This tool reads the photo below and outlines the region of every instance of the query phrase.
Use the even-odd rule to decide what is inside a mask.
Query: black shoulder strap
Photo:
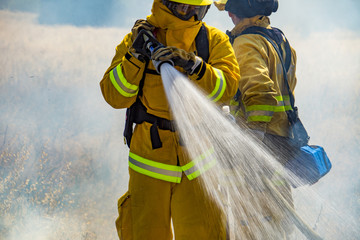
[[[234,41],[235,38],[242,35],[247,34],[258,34],[262,36],[268,40],[273,46],[277,53],[280,59],[282,65],[285,84],[289,93],[291,105],[293,109],[295,108],[294,103],[294,97],[290,89],[287,77],[287,73],[289,69],[291,62],[291,50],[290,45],[288,41],[280,29],[275,28],[269,29],[263,27],[253,26],[246,29],[242,32],[236,36],[231,36],[230,32],[227,32],[228,36],[230,33],[230,41]],[[285,45],[285,57],[282,50],[281,45],[284,41]],[[284,56],[286,60],[284,62]]]
[[[240,35],[245,34],[260,34],[270,42],[273,46],[279,56],[283,71],[285,85],[286,85],[290,99],[290,103],[293,110],[286,111],[288,118],[290,124],[291,124],[294,137],[294,142],[300,146],[304,146],[304,145],[308,144],[309,138],[306,130],[298,116],[298,110],[295,106],[295,102],[294,97],[290,89],[287,77],[287,72],[289,69],[291,62],[291,50],[290,45],[288,41],[285,37],[283,33],[278,28],[269,29],[258,27],[251,27],[242,32]],[[286,60],[284,62],[284,56],[281,46],[282,42],[286,43],[285,44],[285,56]]]
[[[147,73],[151,74],[160,75],[154,70],[148,69],[149,61],[148,59],[145,63],[145,68],[141,81],[140,79],[139,90],[135,103],[131,107],[127,109],[126,114],[126,119],[124,131],[124,135],[125,141],[128,145],[130,147],[131,140],[133,131],[133,125],[136,121],[137,108],[142,104],[139,97],[143,95],[143,89],[145,78]],[[195,42],[198,56],[199,56],[206,62],[208,62],[209,56],[209,43],[207,30],[203,23],[195,39]],[[161,142],[157,132],[157,122],[155,121],[151,128],[152,134],[151,134],[153,149],[161,147]]]
[[[268,29],[263,27],[253,26],[246,29],[238,35],[233,36],[230,31],[225,31],[228,36],[230,42],[232,45],[237,37],[246,34],[258,34],[262,36],[268,40],[273,46],[279,56],[280,60],[283,65],[284,76],[284,80],[288,90],[290,97],[290,101],[293,109],[294,107],[294,97],[290,89],[287,78],[287,73],[290,67],[291,63],[291,51],[290,44],[281,30],[277,28]],[[283,42],[285,43],[285,57],[283,52],[280,50]],[[237,95],[241,94],[238,89]],[[284,59],[285,58],[285,63]]]
[[[207,30],[204,24],[203,24],[200,29],[195,39],[195,42],[198,56],[202,58],[205,62],[208,62],[209,58],[209,42]]]
[[[288,69],[285,65],[284,58],[283,59],[284,54],[281,50],[281,44],[283,41],[287,45],[289,45],[288,41],[281,38],[278,34],[280,31],[282,36],[284,35],[282,33],[279,29],[278,32],[273,31],[270,29],[268,29],[260,27],[250,27],[242,32],[240,35],[247,34],[258,34],[262,36],[268,40],[273,46],[277,53],[280,59],[281,64],[282,64],[284,79],[285,85],[287,88],[290,98],[291,105],[294,110],[294,97],[291,90],[290,89],[287,77],[287,73]],[[290,53],[286,54],[286,58],[291,60],[291,50]]]
[[[271,43],[275,42],[275,43],[280,51],[279,50],[280,55],[284,61],[286,72],[288,71],[291,64],[291,51],[290,44],[281,30],[277,28],[268,29],[263,27],[255,26],[253,26],[246,29],[241,33],[238,36],[246,34],[258,34],[264,37]],[[281,45],[283,43],[284,43],[285,51],[285,57]]]

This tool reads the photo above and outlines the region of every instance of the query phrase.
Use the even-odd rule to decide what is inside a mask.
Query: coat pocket
[[[132,227],[131,206],[131,202],[130,195],[127,191],[118,201],[118,211],[119,215],[116,221],[116,226],[118,234],[120,240],[129,240],[133,239],[132,234]]]

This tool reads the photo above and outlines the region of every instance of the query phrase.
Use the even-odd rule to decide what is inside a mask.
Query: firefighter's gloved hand
[[[142,61],[145,61],[145,58],[147,58],[144,53],[145,49],[145,39],[138,35],[141,30],[145,30],[151,32],[156,28],[150,24],[145,20],[144,19],[140,19],[135,22],[135,23],[132,29],[132,33],[131,38],[133,43],[131,47],[129,49],[130,54]]]
[[[151,32],[156,28],[144,19],[138,19],[135,23],[131,31],[132,33],[132,34],[131,38],[133,42],[135,42],[134,41],[138,35],[140,31],[144,29]]]
[[[161,46],[159,47],[154,49],[152,56],[151,55],[152,60],[163,62],[171,62],[176,66],[182,67],[187,73],[187,74],[192,75],[197,67],[201,64],[203,60],[199,57],[197,56],[193,53],[185,51],[185,50],[174,47],[168,46],[169,47]]]

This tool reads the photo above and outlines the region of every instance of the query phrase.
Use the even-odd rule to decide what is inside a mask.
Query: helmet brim
[[[184,4],[196,5],[199,6],[211,5],[213,2],[213,0],[172,0],[170,1]]]

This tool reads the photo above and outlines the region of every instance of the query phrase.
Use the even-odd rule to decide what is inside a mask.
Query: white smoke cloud
[[[41,239],[32,236],[45,236],[44,239],[93,239],[97,236],[106,239],[114,239],[116,235],[114,224],[117,214],[116,201],[127,188],[127,148],[123,143],[121,135],[124,123],[123,110],[116,111],[106,104],[101,95],[99,83],[115,52],[115,47],[123,38],[125,31],[121,29],[78,28],[70,26],[58,26],[50,27],[37,24],[35,15],[0,11],[0,50],[0,90],[1,94],[0,117],[0,173],[0,193],[0,235],[10,239]],[[62,238],[68,229],[67,222],[72,223],[72,236]],[[47,234],[50,227],[52,235]],[[22,207],[26,201],[26,208]]]
[[[130,29],[62,26],[46,26],[37,23],[37,15],[0,10],[0,104],[0,184],[0,234],[7,239],[65,239],[66,222],[70,222],[72,235],[68,239],[116,239],[114,222],[117,215],[116,200],[127,188],[127,148],[122,142],[122,133],[124,122],[124,110],[114,110],[106,104],[101,95],[99,83],[113,56],[115,47]],[[360,38],[358,30],[341,29],[301,33],[282,20],[283,29],[297,53],[298,58],[296,100],[303,121],[311,137],[311,143],[324,146],[333,164],[333,170],[313,187],[323,197],[337,206],[338,210],[359,221],[360,211],[360,164],[358,160],[360,136],[359,121],[360,83]],[[232,24],[225,13],[217,13],[213,6],[205,21],[223,30],[230,29]],[[274,17],[274,23],[280,22]]]

